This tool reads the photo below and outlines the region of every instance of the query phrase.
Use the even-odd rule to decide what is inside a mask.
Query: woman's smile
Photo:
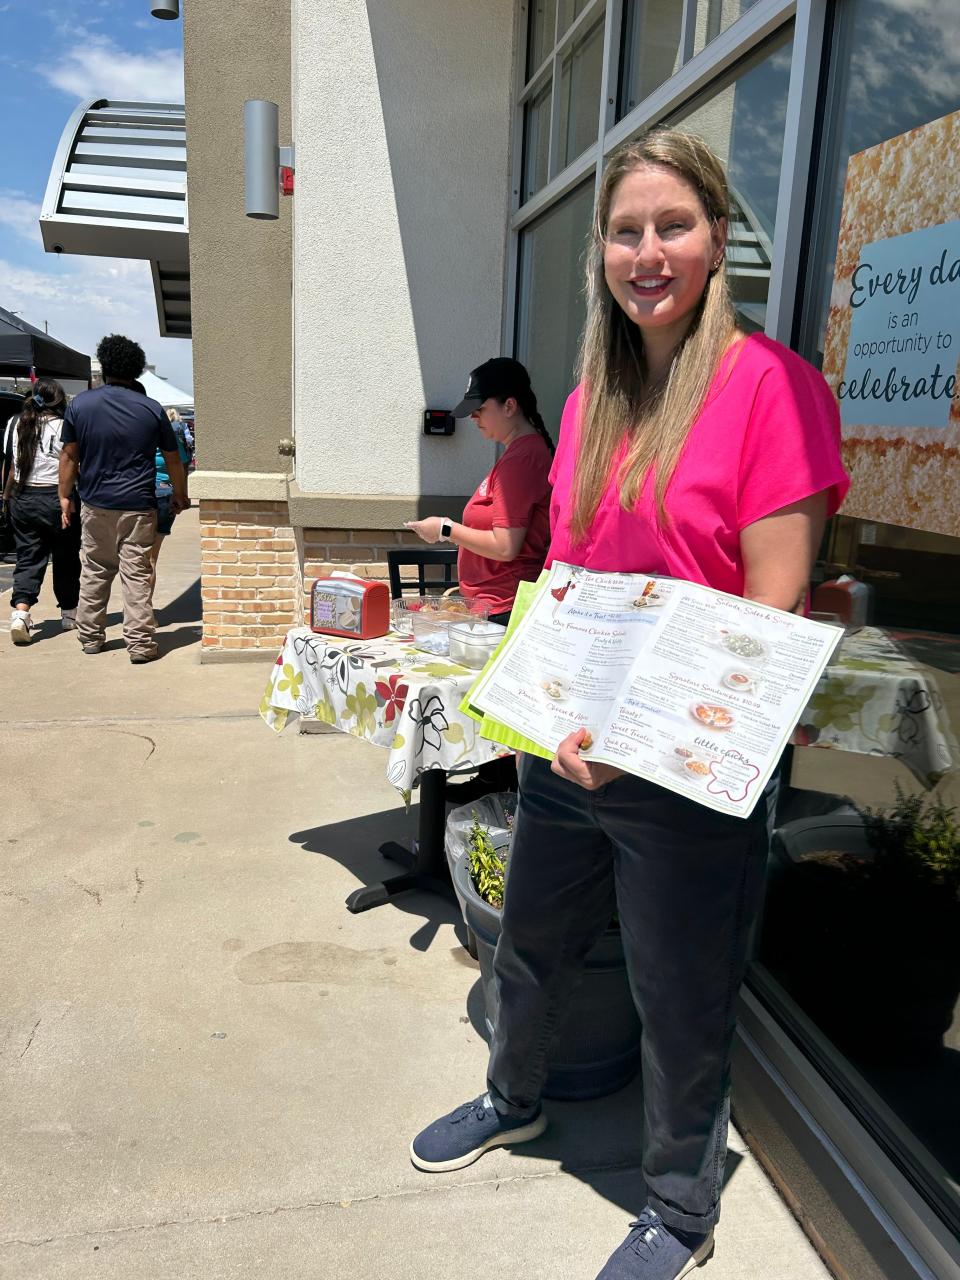
[[[631,278],[629,282],[637,296],[647,299],[656,299],[662,297],[672,282],[673,277],[665,275],[655,276],[636,276]]]

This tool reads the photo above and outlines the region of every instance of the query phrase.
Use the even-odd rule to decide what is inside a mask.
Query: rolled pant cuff
[[[540,1108],[540,1103],[536,1102],[531,1105],[519,1106],[508,1101],[488,1080],[487,1085],[489,1096],[495,1110],[501,1115],[512,1120],[526,1120],[533,1119],[537,1114]]]
[[[659,1215],[666,1226],[688,1232],[705,1235],[711,1231],[719,1219],[720,1207],[718,1203],[708,1214],[698,1215],[685,1213],[664,1203],[654,1194],[648,1191],[648,1203]]]

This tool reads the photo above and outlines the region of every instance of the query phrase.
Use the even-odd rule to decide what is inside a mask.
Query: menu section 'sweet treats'
[[[542,579],[522,621],[516,625],[469,695],[470,704],[550,756],[565,737],[579,728],[587,731],[582,758],[609,764],[655,782],[717,810],[746,818],[752,811],[841,636],[843,630],[682,581],[631,574],[600,573],[556,563]]]

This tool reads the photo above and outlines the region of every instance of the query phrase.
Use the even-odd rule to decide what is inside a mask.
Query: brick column
[[[241,651],[277,651],[289,627],[301,624],[300,602],[302,593],[299,557],[285,502],[200,499],[201,555],[201,590],[203,605],[202,651],[206,656]]]

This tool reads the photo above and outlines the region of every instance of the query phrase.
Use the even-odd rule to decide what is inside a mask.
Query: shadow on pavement
[[[158,633],[157,640],[161,658],[165,655],[179,648],[200,643],[202,631],[199,624],[182,626],[172,631],[166,631]]]
[[[325,856],[334,860],[356,877],[359,885],[370,885],[402,873],[404,868],[380,855],[378,846],[393,840],[410,849],[416,834],[419,806],[413,806],[408,813],[398,808],[361,816],[354,819],[293,833],[288,837],[291,843],[299,844],[306,852]],[[411,891],[398,895],[390,903],[372,910],[388,910],[393,907],[424,922],[410,937],[410,945],[415,950],[423,952],[430,948],[442,924],[454,925],[461,942],[465,941],[466,932],[456,904],[432,893]]]
[[[155,610],[158,626],[164,627],[176,623],[200,623],[202,619],[201,578],[198,578],[175,599]]]
[[[174,600],[154,610],[158,627],[164,627],[176,623],[200,623],[202,619],[201,585],[199,577]],[[116,610],[108,614],[106,621],[107,627],[122,624],[122,610]]]
[[[627,1087],[604,1098],[581,1101],[547,1101],[550,1128],[540,1140],[514,1149],[513,1157],[557,1161],[565,1172],[591,1187],[596,1193],[634,1217],[647,1201],[640,1165],[642,1125],[642,1090],[639,1075]],[[360,884],[371,884],[402,870],[379,855],[378,846],[391,839],[409,846],[417,828],[417,809],[406,812],[397,808],[290,834],[288,839],[306,852],[332,858],[356,877]],[[457,906],[433,894],[405,893],[375,911],[397,909],[424,922],[409,938],[413,950],[428,950],[441,924],[453,924],[462,945],[466,932]],[[479,977],[468,993],[465,1013],[478,1037],[489,1044],[482,988]],[[724,1185],[733,1177],[743,1157],[731,1149],[727,1156]],[[464,951],[451,954],[451,961],[476,970],[478,965]],[[483,1088],[483,1080],[465,1084],[464,1099]]]

